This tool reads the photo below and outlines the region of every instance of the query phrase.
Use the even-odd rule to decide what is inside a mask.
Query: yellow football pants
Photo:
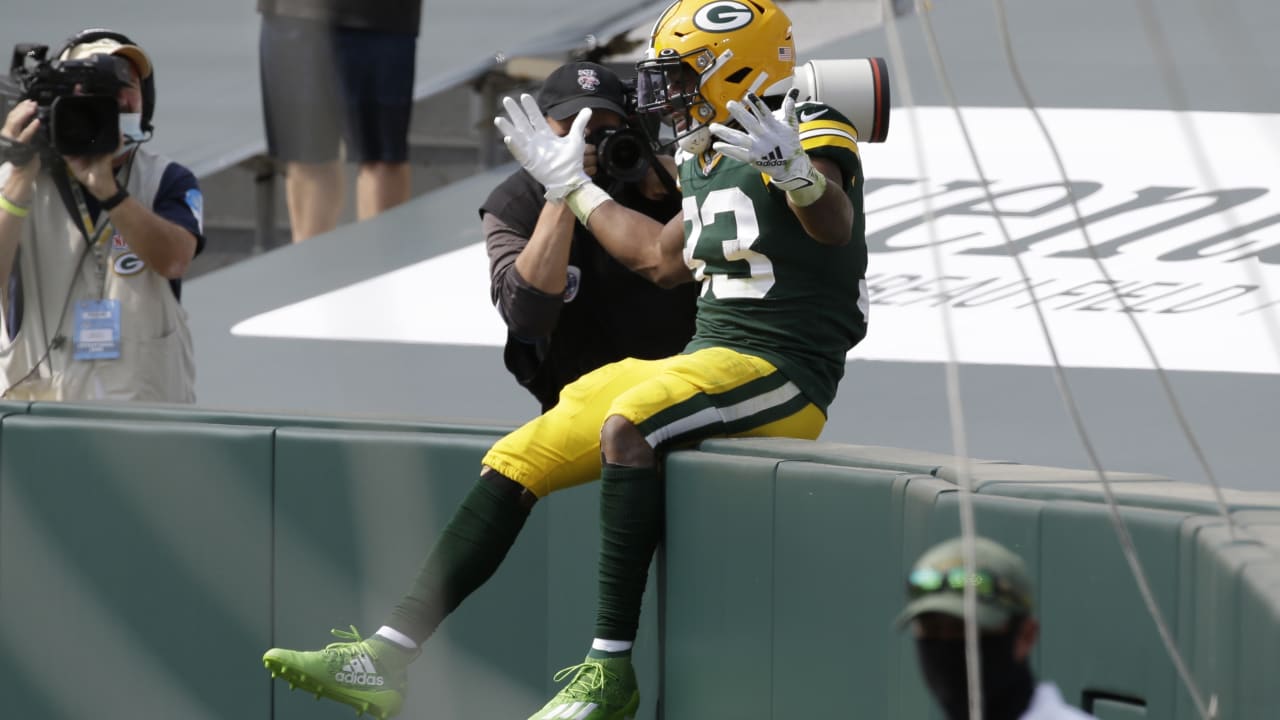
[[[637,426],[655,451],[712,437],[753,437],[764,436],[816,439],[825,424],[826,416],[771,364],[762,359],[723,348],[710,348],[657,360],[627,359],[599,368],[565,387],[556,406],[498,441],[484,457],[483,464],[516,481],[541,498],[557,490],[598,479],[601,469],[600,431],[605,419],[618,414]]]

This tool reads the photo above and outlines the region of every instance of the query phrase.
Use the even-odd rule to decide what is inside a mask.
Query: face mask
[[[1014,632],[997,635],[979,635],[979,646],[984,720],[1017,720],[1029,706],[1034,690],[1034,679],[1027,663],[1015,661],[1013,654]],[[960,639],[942,639],[916,638],[917,652],[922,674],[933,695],[950,720],[968,720],[969,706],[964,640]]]
[[[124,155],[146,139],[141,127],[142,121],[141,113],[123,113],[119,113],[119,128],[124,140],[115,155],[119,156]]]

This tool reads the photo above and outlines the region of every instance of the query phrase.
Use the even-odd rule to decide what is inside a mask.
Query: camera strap
[[[108,249],[102,246],[101,240],[108,230],[113,228],[107,212],[100,211],[97,224],[93,222],[80,184],[63,162],[63,169],[54,169],[52,173],[53,179],[65,206],[94,256],[98,271],[98,297],[103,298],[105,294]],[[133,164],[132,154],[123,167],[123,178],[118,172],[114,172],[117,182],[122,188],[127,184]]]

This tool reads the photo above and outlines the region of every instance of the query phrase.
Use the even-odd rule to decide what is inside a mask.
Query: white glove
[[[799,134],[799,122],[795,112],[795,107],[798,90],[792,89],[786,96],[779,111],[771,112],[762,100],[753,94],[747,95],[747,105],[730,100],[725,107],[742,129],[737,130],[715,122],[710,125],[710,130],[721,142],[713,143],[713,150],[732,158],[754,166],[770,177],[772,184],[785,191],[790,192],[812,186],[819,182],[818,173],[801,145]]]
[[[494,123],[512,155],[546,189],[545,198],[558,202],[575,190],[591,181],[583,167],[585,140],[585,128],[591,116],[591,109],[583,109],[576,117],[568,134],[563,137],[557,136],[549,126],[531,95],[522,93],[519,106],[510,96],[503,99],[507,117],[497,116]]]

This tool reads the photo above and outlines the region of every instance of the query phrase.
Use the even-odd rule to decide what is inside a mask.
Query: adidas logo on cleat
[[[555,719],[580,720],[587,717],[598,707],[597,703],[580,702],[564,703],[549,709],[547,713],[537,716],[535,720],[551,720]],[[627,716],[632,719],[635,716]]]
[[[383,676],[376,674],[376,670],[372,663],[366,655],[355,657],[333,676],[336,681],[344,684],[371,687],[380,687],[385,685],[385,680]]]

